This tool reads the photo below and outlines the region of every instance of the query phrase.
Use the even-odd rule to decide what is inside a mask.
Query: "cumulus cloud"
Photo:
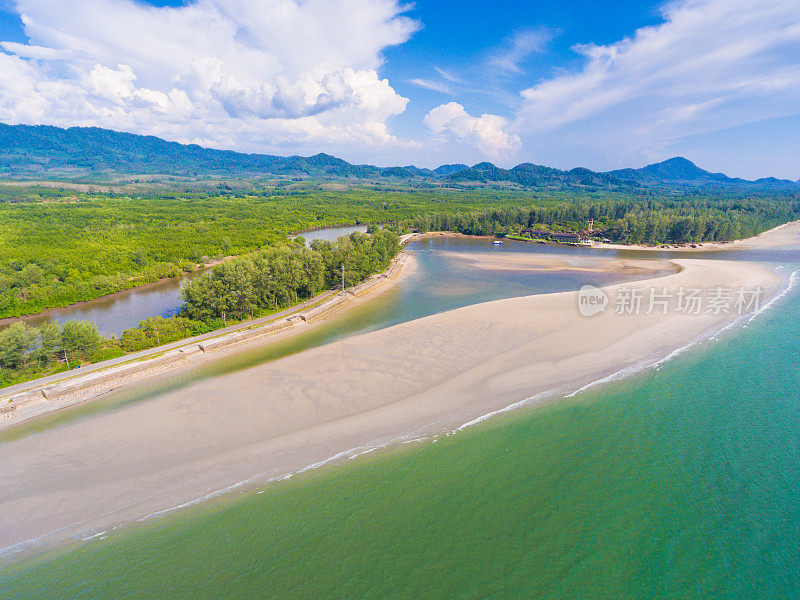
[[[452,102],[439,106],[430,111],[423,120],[426,125],[434,134],[442,134],[458,141],[473,145],[485,154],[494,158],[500,158],[506,155],[515,153],[520,145],[520,138],[515,134],[507,131],[509,123],[506,119],[498,115],[486,114],[476,117],[469,115],[461,104]]]
[[[681,0],[668,3],[662,8],[663,24],[639,29],[630,37],[609,45],[583,45],[575,48],[586,60],[580,71],[557,76],[522,91],[522,104],[515,125],[535,140],[569,140],[577,146],[591,146],[594,153],[601,148],[613,154],[645,153],[682,136],[732,127],[746,123],[797,113],[800,94],[800,11],[796,0]]]
[[[84,0],[80,2],[53,2],[49,0],[17,0],[15,4],[30,43],[0,42],[0,122],[17,123],[100,126],[222,146],[259,150],[284,145],[378,145],[396,141],[386,125],[388,118],[404,112],[407,102],[378,74],[383,48],[405,42],[419,25],[404,16],[399,0],[201,0],[181,7],[157,8],[128,0]]]

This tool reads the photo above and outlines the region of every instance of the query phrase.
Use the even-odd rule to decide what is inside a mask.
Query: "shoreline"
[[[692,248],[690,244],[678,245],[648,246],[637,244],[630,245],[598,242],[584,248],[599,249],[629,250],[659,252],[687,252],[732,250],[745,248],[754,243],[759,243],[776,234],[796,234],[796,243],[800,245],[800,221],[794,221],[779,226],[752,237],[723,242],[699,242]],[[185,273],[180,277],[167,277],[86,300],[79,301],[66,305],[48,308],[38,312],[0,318],[0,326],[7,325],[19,320],[24,321],[48,316],[56,311],[84,306],[100,300],[106,300],[138,290],[142,290],[173,280],[179,281],[189,275],[209,269],[237,256],[227,256],[207,263],[193,271]],[[402,243],[437,237],[449,237],[465,239],[505,239],[497,236],[483,235],[471,235],[447,231],[428,231],[430,232],[406,234]],[[359,225],[336,225],[319,227],[296,232],[289,232],[287,236],[300,236],[305,233],[331,228],[357,226]],[[516,241],[540,244],[555,247],[565,246],[574,247],[576,245],[550,242],[539,242],[535,240],[520,240],[507,238]],[[786,245],[786,240],[782,239],[769,245]]]
[[[545,245],[551,247],[576,247],[603,250],[626,250],[656,252],[693,252],[749,249],[756,247],[762,249],[786,246],[800,245],[800,220],[782,224],[752,237],[722,242],[702,242],[681,244],[666,244],[659,246],[650,246],[639,244],[626,244],[594,242],[590,245],[583,245],[548,241],[524,240],[487,235],[479,236],[447,231],[433,231],[411,234],[414,240],[437,237],[449,237],[467,239],[511,240],[526,243]]]
[[[238,489],[286,477],[329,462],[405,441],[448,432],[549,391],[580,388],[648,360],[668,356],[710,330],[729,325],[732,319],[707,315],[619,315],[604,313],[587,320],[577,315],[577,292],[564,292],[480,303],[348,338],[242,371],[199,382],[148,401],[68,425],[8,444],[0,478],[17,484],[0,514],[3,547],[40,537],[30,550],[37,551],[59,542],[84,540],[98,531],[196,503],[214,490]],[[778,276],[762,267],[748,263],[680,259],[681,271],[641,282],[652,287],[761,285],[773,293],[779,286]],[[80,465],[66,464],[58,457],[81,455]],[[603,287],[609,293],[633,282]]]
[[[85,365],[91,370],[82,372],[78,369],[28,381],[0,390],[0,432],[32,419],[88,402],[105,394],[159,375],[166,372],[218,359],[226,353],[281,340],[304,331],[331,315],[356,306],[368,298],[394,285],[409,268],[413,269],[413,257],[401,250],[384,272],[375,275],[349,289],[346,297],[333,290],[326,290],[317,296],[274,315],[258,318],[199,336],[188,338],[94,365]]]

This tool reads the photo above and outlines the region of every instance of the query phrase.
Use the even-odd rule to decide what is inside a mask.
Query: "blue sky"
[[[800,15],[796,0],[622,0],[612,3],[543,0],[538,2],[422,0],[412,4],[389,0],[78,0],[68,3],[45,0],[0,0],[0,122],[99,126],[237,150],[284,154],[328,152],[358,163],[432,165],[490,160],[505,167],[527,161],[564,168],[583,166],[600,170],[641,165],[682,154],[706,168],[748,178],[770,176],[800,178]]]

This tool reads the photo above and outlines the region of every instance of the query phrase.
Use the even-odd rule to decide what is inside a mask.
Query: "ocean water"
[[[588,598],[763,599],[800,597],[800,291],[797,287],[752,322],[682,354],[656,369],[564,399],[512,412],[446,437],[375,453],[216,502],[8,568],[0,576],[0,598],[228,598],[425,599],[520,598]]]

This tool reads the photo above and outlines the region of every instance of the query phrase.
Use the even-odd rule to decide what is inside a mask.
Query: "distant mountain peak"
[[[408,165],[380,168],[369,164],[357,165],[323,152],[306,157],[239,153],[231,150],[219,150],[167,141],[157,137],[118,132],[96,127],[71,127],[8,125],[0,123],[0,176],[31,178],[94,178],[102,174],[114,179],[122,175],[155,174],[182,177],[228,176],[233,177],[272,177],[277,180],[304,176],[329,180],[333,178],[374,180],[381,177],[416,181],[433,185],[469,185],[568,188],[618,188],[635,190],[643,187],[726,188],[799,191],[800,183],[767,177],[756,181],[747,181],[704,170],[686,158],[678,156],[637,169],[626,168],[602,174],[580,166],[567,171],[530,163],[522,163],[510,169],[500,168],[490,162],[480,162],[470,167],[465,164],[446,164],[431,170]]]
[[[440,166],[433,170],[434,174],[441,176],[445,176],[445,177],[464,170],[469,169],[469,166],[465,164],[446,164]]]
[[[665,180],[675,181],[680,180],[686,180],[688,181],[705,178],[712,176],[712,174],[698,167],[691,161],[683,157],[674,157],[661,162],[648,165],[640,170],[644,172]]]
[[[665,184],[707,187],[722,187],[759,188],[772,190],[787,189],[792,189],[796,187],[795,182],[773,178],[764,178],[754,181],[750,181],[738,178],[732,178],[722,173],[713,173],[699,167],[692,161],[684,157],[676,156],[660,162],[651,164],[639,169],[622,169],[608,172],[608,174],[623,180],[632,180],[648,185],[661,185]]]

